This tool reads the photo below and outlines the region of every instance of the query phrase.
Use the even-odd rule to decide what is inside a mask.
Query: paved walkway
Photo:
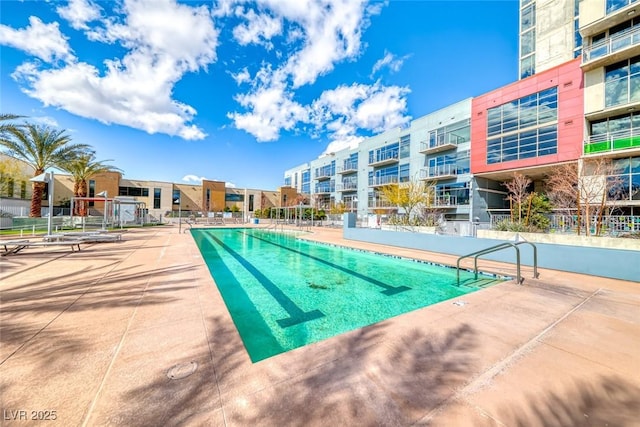
[[[361,426],[556,426],[585,425],[640,426],[640,284],[543,270],[539,280],[526,279],[524,287],[507,282],[464,296],[462,306],[448,301],[255,363],[250,361],[223,302],[190,234],[179,234],[176,226],[127,231],[122,242],[84,245],[81,252],[72,253],[66,248],[33,248],[0,259],[0,404],[2,425],[31,425],[31,418],[57,418],[45,425],[82,426]],[[456,263],[448,256],[342,240],[340,231],[317,229],[311,239],[443,262]],[[492,269],[513,268],[505,265],[486,265]]]

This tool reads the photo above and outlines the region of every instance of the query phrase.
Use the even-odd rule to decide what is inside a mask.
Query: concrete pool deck
[[[320,426],[367,425],[494,426],[639,425],[640,413],[640,283],[566,273],[542,269],[538,280],[530,280],[530,272],[525,266],[523,287],[509,281],[252,364],[190,233],[178,233],[178,227],[155,227],[128,231],[121,242],[82,245],[82,251],[73,253],[66,248],[32,248],[0,259],[0,425],[31,425],[33,418],[56,417],[49,425],[80,426],[120,425],[125,426]],[[309,239],[455,265],[455,257],[344,240],[340,230],[315,229]],[[509,272],[512,266],[481,261],[481,269]]]

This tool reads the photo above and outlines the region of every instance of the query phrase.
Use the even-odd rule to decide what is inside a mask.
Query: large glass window
[[[470,141],[470,119],[466,119],[461,121],[442,127],[429,131],[429,147],[434,147],[445,144],[461,144]]]
[[[489,109],[487,115],[487,164],[504,162],[557,153],[557,119],[558,113],[557,88],[554,87],[507,103],[500,106]]]
[[[610,179],[614,179],[618,184],[610,191],[609,198],[619,200],[640,200],[640,157],[632,157],[628,158],[624,158],[613,160],[613,168],[616,174],[609,177]]]
[[[609,107],[627,103],[640,101],[640,55],[609,66],[605,67],[605,106]]]
[[[335,175],[335,160],[330,163],[330,164],[322,166],[323,167],[316,168],[315,172],[315,176],[316,178],[321,177],[330,177]]]
[[[172,204],[176,205],[180,204],[181,192],[179,189],[173,189],[172,194]]]

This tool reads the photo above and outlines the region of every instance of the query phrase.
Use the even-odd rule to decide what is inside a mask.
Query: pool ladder
[[[476,281],[478,276],[478,265],[477,261],[479,256],[483,255],[511,247],[515,248],[516,254],[516,278],[518,284],[522,284],[524,279],[521,276],[521,270],[520,251],[517,245],[524,244],[528,244],[532,246],[533,250],[533,265],[534,273],[533,278],[538,278],[539,274],[537,271],[537,247],[533,243],[526,241],[513,242],[515,243],[507,242],[503,243],[478,251],[462,256],[458,258],[456,267],[457,269],[457,284],[460,285],[460,260],[473,256],[474,258],[474,271]]]

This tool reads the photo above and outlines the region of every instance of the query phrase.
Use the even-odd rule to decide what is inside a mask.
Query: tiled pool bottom
[[[461,271],[460,276],[462,285],[458,287],[454,269],[319,244],[298,239],[291,235],[255,229],[227,228],[223,229],[193,229],[192,234],[219,289],[252,361],[256,362],[280,353],[315,342],[477,290],[484,281],[474,281],[473,273]]]

